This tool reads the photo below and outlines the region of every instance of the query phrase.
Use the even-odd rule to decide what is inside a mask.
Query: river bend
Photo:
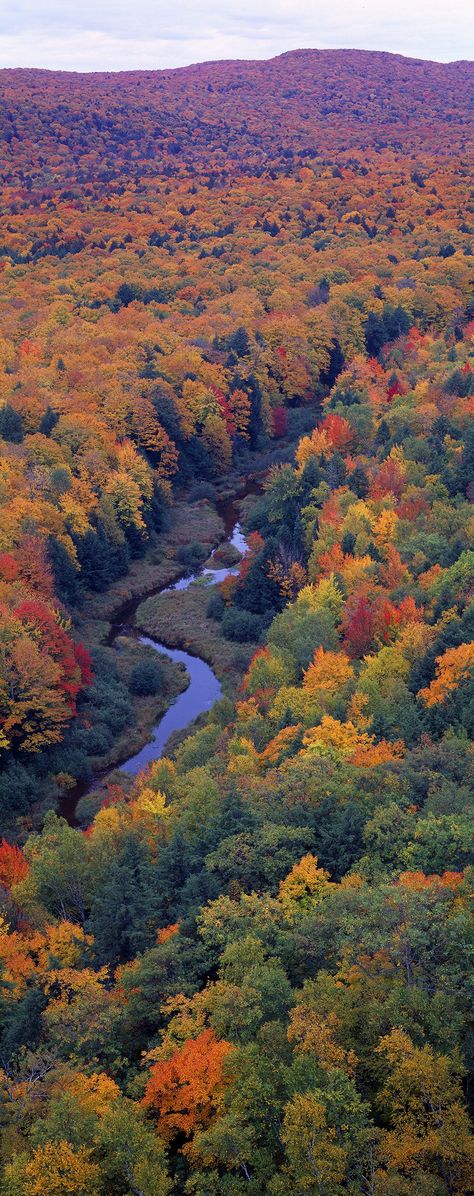
[[[124,603],[115,614],[107,640],[111,647],[120,636],[132,637],[174,662],[183,665],[189,678],[189,685],[178,696],[153,729],[151,739],[133,756],[114,767],[132,776],[163,755],[167,743],[173,732],[184,730],[193,723],[200,714],[207,712],[222,695],[221,685],[215,673],[205,660],[178,648],[166,645],[142,633],[136,622],[137,609],[148,597],[189,588],[200,578],[205,577],[210,585],[218,584],[237,571],[235,567],[212,567],[213,554],[225,544],[230,544],[243,556],[248,550],[248,544],[240,524],[236,498],[216,501],[216,510],[224,522],[225,537],[214,549],[210,556],[210,565],[180,578],[170,586],[144,593]],[[71,825],[76,825],[76,808],[80,799],[96,789],[103,779],[104,774],[95,774],[88,782],[80,782],[59,800],[59,811]],[[248,487],[238,497],[259,490],[258,484]]]

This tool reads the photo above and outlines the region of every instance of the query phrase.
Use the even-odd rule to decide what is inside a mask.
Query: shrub
[[[220,591],[216,588],[210,596],[206,611],[207,617],[217,620],[221,620],[225,610],[225,603]]]
[[[257,640],[261,634],[262,626],[262,622],[259,617],[246,610],[231,608],[225,611],[222,620],[222,630],[225,637],[232,641]]]
[[[185,567],[194,569],[199,567],[204,561],[208,554],[207,550],[201,542],[196,541],[190,544],[180,547],[176,553],[177,560]]]
[[[189,488],[189,502],[193,503],[198,501],[207,500],[210,502],[214,502],[216,497],[216,492],[214,487],[212,484],[205,482],[198,482]]]
[[[155,696],[161,691],[163,684],[163,674],[161,666],[158,662],[150,661],[146,661],[134,666],[131,672],[128,683],[130,692],[137,696]]]

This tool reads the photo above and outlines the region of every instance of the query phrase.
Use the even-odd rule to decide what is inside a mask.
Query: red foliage
[[[272,409],[273,428],[274,436],[277,438],[282,437],[286,434],[288,422],[287,412],[285,408],[281,406]]]
[[[426,499],[421,496],[417,495],[412,497],[404,498],[397,504],[396,511],[400,518],[411,522],[416,520],[419,515],[423,512],[428,512],[430,508]]]
[[[29,870],[27,862],[20,848],[15,845],[10,845],[3,837],[0,847],[0,885],[9,890],[26,876]]]
[[[399,613],[395,605],[388,599],[383,599],[378,606],[374,614],[374,628],[377,635],[381,642],[385,644],[390,642],[394,628],[399,624]]]
[[[92,678],[92,663],[90,655],[82,645],[75,645],[71,639],[59,624],[53,612],[46,604],[39,601],[25,600],[16,607],[13,612],[14,616],[30,626],[35,637],[49,654],[61,667],[60,688],[65,695],[72,713],[74,713],[77,695],[83,686],[89,684]]]
[[[342,622],[342,630],[344,634],[343,648],[351,658],[363,657],[372,648],[376,625],[375,613],[367,591],[363,590],[357,594],[347,603]]]
[[[217,398],[221,412],[224,418],[228,435],[231,436],[235,434],[236,428],[234,417],[229,405],[228,399],[222,390],[215,386],[211,385],[209,388],[211,392]]]
[[[253,532],[247,537],[248,550],[240,562],[238,568],[238,575],[236,585],[241,585],[245,579],[256,558],[264,546],[264,542],[263,538],[259,532]]]
[[[81,688],[90,685],[93,679],[92,658],[90,652],[86,649],[82,643],[74,644],[74,656],[76,663],[79,667],[81,674]]]
[[[341,451],[346,450],[353,438],[354,434],[351,426],[345,418],[337,414],[328,414],[322,421],[319,429],[325,433],[330,444],[337,450]]]
[[[45,599],[52,599],[54,595],[54,587],[52,571],[47,556],[45,541],[37,535],[29,534],[24,537],[20,547],[19,558],[21,577],[28,590],[33,591]]]
[[[424,613],[423,608],[417,606],[415,600],[412,595],[408,595],[398,604],[398,621],[401,626],[409,623],[423,622]]]
[[[381,498],[390,493],[399,499],[403,490],[405,479],[404,471],[396,460],[389,456],[380,466],[375,475],[369,491],[370,497],[375,500]]]
[[[15,580],[19,577],[20,567],[14,556],[10,553],[4,553],[0,554],[0,576],[5,580],[10,582]]]

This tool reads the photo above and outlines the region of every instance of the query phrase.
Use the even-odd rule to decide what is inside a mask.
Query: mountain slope
[[[174,176],[192,170],[202,173],[217,172],[220,178],[269,170],[291,174],[304,164],[332,152],[392,149],[413,154],[436,148],[437,153],[466,153],[472,136],[473,65],[468,62],[440,64],[383,53],[348,50],[300,50],[266,61],[208,63],[167,71],[81,74],[35,70],[5,70],[0,72],[0,137],[3,141],[3,181],[20,181],[27,168],[33,186],[120,176],[138,177],[156,173]]]

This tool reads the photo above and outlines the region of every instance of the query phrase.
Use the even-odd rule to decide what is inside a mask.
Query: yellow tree
[[[77,1196],[99,1196],[102,1190],[99,1167],[90,1160],[90,1152],[82,1147],[74,1149],[67,1140],[56,1142],[51,1141],[37,1147],[30,1160],[21,1154],[6,1165],[2,1189],[6,1196],[47,1196]]]
[[[285,878],[280,883],[278,895],[286,914],[291,918],[296,917],[308,911],[318,904],[328,891],[330,886],[330,874],[324,869],[318,867],[318,861],[316,857],[309,853],[296,863]]]
[[[460,1068],[451,1057],[435,1053],[430,1046],[416,1047],[408,1035],[402,1029],[394,1029],[380,1041],[377,1051],[388,1063],[388,1073],[381,1095],[382,1106],[388,1115],[391,1128],[384,1138],[383,1153],[388,1166],[408,1176],[415,1185],[417,1173],[427,1171],[434,1174],[445,1183],[449,1192],[459,1196],[472,1191],[471,1183],[474,1172],[474,1139],[470,1131],[468,1115],[462,1100]]]

